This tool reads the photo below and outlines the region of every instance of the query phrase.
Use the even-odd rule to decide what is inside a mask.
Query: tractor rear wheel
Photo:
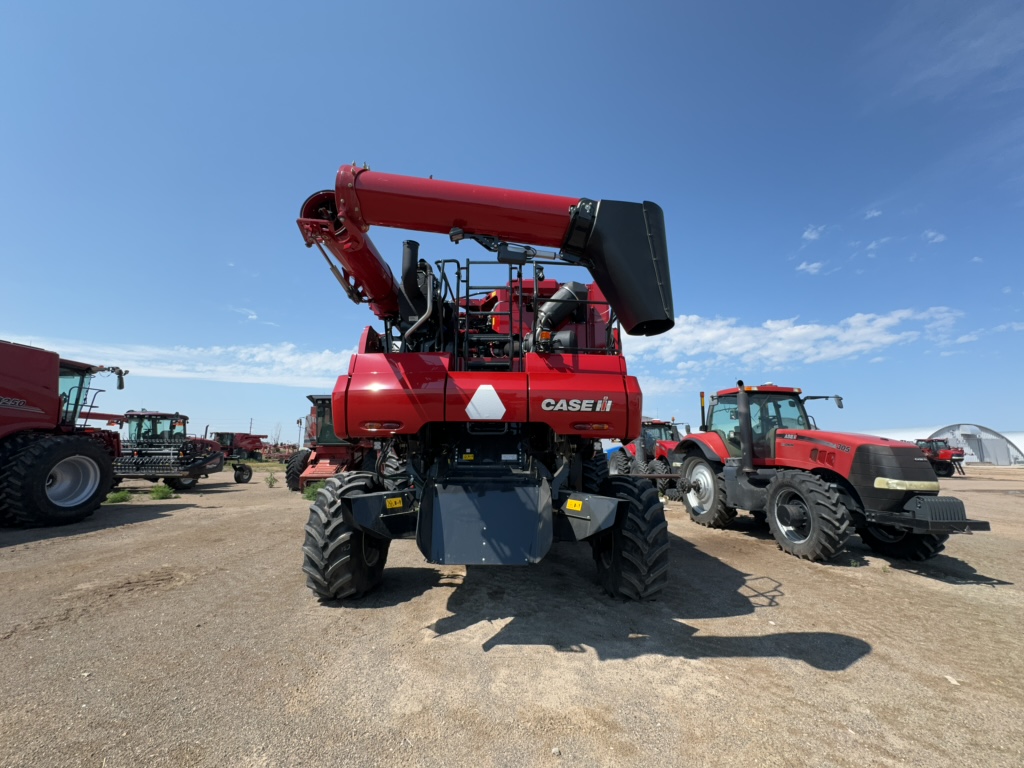
[[[302,449],[295,453],[288,459],[285,473],[286,485],[290,491],[300,491],[300,477],[307,467],[311,453],[310,449]]]
[[[627,476],[630,472],[630,466],[632,462],[632,457],[623,449],[619,449],[612,454],[608,462],[609,468],[609,473],[613,475],[618,474]]]
[[[682,500],[692,520],[703,526],[713,528],[726,528],[735,517],[737,513],[735,508],[727,505],[725,487],[720,468],[714,466],[702,456],[691,456],[683,462],[681,469],[681,477],[690,484],[690,489],[682,494]]]
[[[251,480],[253,473],[252,468],[248,465],[238,465],[234,470],[234,482],[241,484],[247,483]]]
[[[769,527],[780,548],[792,555],[816,562],[828,560],[844,548],[847,539],[852,531],[850,514],[835,489],[820,477],[806,472],[789,470],[780,472],[769,486],[767,516]]]
[[[937,555],[944,549],[948,534],[937,534],[917,533],[889,526],[879,525],[865,525],[856,529],[862,541],[878,554],[896,559],[915,561],[924,561]]]
[[[0,495],[4,500],[6,521],[19,526],[49,526],[70,524],[83,520],[98,509],[111,488],[113,476],[111,455],[99,441],[83,436],[49,436],[27,443],[11,457],[0,477]]]
[[[322,601],[362,597],[380,583],[391,541],[375,537],[355,528],[345,521],[341,499],[385,490],[376,474],[350,471],[328,479],[311,506],[309,519],[305,527],[304,557],[303,570],[307,576],[307,585]]]
[[[647,600],[659,593],[667,584],[669,549],[668,531],[663,506],[658,497],[656,488],[647,480],[614,475],[606,479],[601,486],[602,495],[620,498],[620,503],[614,527],[591,539],[600,584],[609,595],[637,600]]]
[[[194,489],[198,485],[199,479],[192,477],[167,477],[163,479],[164,484],[177,491],[186,491]]]
[[[647,472],[651,474],[667,474],[671,471],[667,463],[660,459],[654,459],[647,465]],[[660,495],[666,495],[668,489],[672,481],[668,479],[652,479],[652,481],[658,489]]]

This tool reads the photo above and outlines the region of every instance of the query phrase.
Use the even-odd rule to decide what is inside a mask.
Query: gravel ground
[[[944,555],[913,568],[874,556],[856,540],[838,561],[823,567],[784,555],[750,517],[740,516],[733,531],[708,531],[690,522],[680,504],[667,504],[672,542],[671,586],[655,603],[627,604],[602,595],[587,546],[557,545],[543,563],[527,568],[437,567],[425,564],[412,540],[393,543],[382,589],[355,605],[319,605],[303,584],[301,546],[308,503],[282,487],[268,488],[259,472],[248,486],[217,477],[173,500],[150,501],[147,482],[125,484],[139,493],[133,503],[106,507],[85,523],[57,530],[0,531],[0,766],[330,766],[352,765],[595,766],[606,765],[1019,766],[1024,764],[1024,563],[1024,470],[967,467],[971,475],[942,481],[944,492],[964,498],[971,516],[992,521],[992,533],[953,537]]]

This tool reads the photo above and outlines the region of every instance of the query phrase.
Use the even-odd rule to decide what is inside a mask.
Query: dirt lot
[[[281,487],[212,480],[174,500],[153,502],[140,491],[137,503],[106,507],[85,523],[60,530],[0,531],[0,766],[607,765],[1019,766],[1024,763],[1024,562],[1024,471],[969,468],[969,477],[943,480],[944,491],[964,499],[972,516],[992,521],[993,533],[953,537],[943,556],[912,569],[871,555],[857,540],[840,561],[823,567],[786,556],[745,516],[735,531],[707,531],[689,522],[680,504],[667,504],[672,536],[672,585],[657,602],[626,604],[602,595],[585,546],[556,545],[546,561],[530,568],[434,567],[424,563],[412,540],[393,543],[383,588],[355,606],[320,606],[304,586],[300,547],[308,503]]]

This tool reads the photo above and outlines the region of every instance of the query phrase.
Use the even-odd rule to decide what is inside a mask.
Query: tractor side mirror
[[[843,398],[840,396],[836,395],[834,397],[836,404],[839,409],[843,409]]]
[[[685,434],[690,436],[691,432],[691,427],[689,423],[685,423],[684,426]]]

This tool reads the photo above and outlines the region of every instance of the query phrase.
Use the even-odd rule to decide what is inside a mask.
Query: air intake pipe
[[[749,396],[742,380],[737,382],[737,409],[738,413],[742,471],[746,473],[753,473],[753,436]]]

